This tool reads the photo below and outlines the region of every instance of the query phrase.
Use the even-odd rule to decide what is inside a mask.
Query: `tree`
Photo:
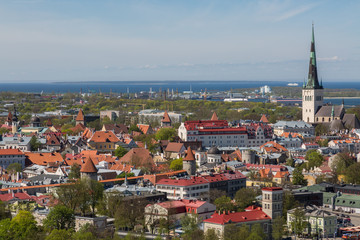
[[[176,129],[174,128],[160,128],[155,135],[155,138],[158,140],[166,140],[173,141],[174,139],[177,135]]]
[[[204,240],[219,240],[219,235],[218,237],[214,229],[208,229],[205,234],[205,236]]]
[[[299,204],[295,199],[292,193],[288,191],[284,191],[283,200],[283,212],[282,214],[285,221],[287,216],[287,211],[294,208],[298,206]]]
[[[324,124],[318,124],[315,128],[315,132],[316,136],[319,136],[327,134],[329,130],[328,126],[327,126]]]
[[[57,205],[50,211],[48,215],[44,221],[44,225],[45,229],[51,230],[58,229],[56,230],[65,229],[70,229],[74,227],[75,221],[74,211],[71,209],[63,205]]]
[[[95,180],[88,179],[91,180],[88,182],[89,186],[89,192],[88,190],[89,196],[89,204],[91,207],[92,211],[92,215],[95,216],[95,208],[96,206],[100,201],[103,197],[103,194],[104,188],[103,184]]]
[[[118,157],[119,158],[123,157],[128,151],[128,150],[121,146],[118,146],[116,150],[114,151],[114,155]]]
[[[0,239],[11,240],[18,240],[35,239],[37,238],[39,233],[39,229],[37,227],[35,219],[31,213],[27,211],[21,210],[20,210],[16,216],[11,220],[7,218],[1,221],[0,222]]]
[[[239,239],[237,235],[238,231],[238,227],[234,224],[227,224],[226,226],[225,224],[224,233],[224,239],[227,240],[237,240]]]
[[[32,151],[38,151],[39,148],[40,150],[41,144],[38,140],[34,134],[31,138],[29,143],[30,143],[31,152]]]
[[[53,229],[50,234],[46,237],[46,240],[68,240],[72,239],[72,233],[74,233],[70,230],[64,229]]]
[[[132,131],[141,132],[141,131],[136,124],[134,124],[130,126],[129,130],[130,134]]]
[[[308,180],[304,179],[304,175],[302,173],[301,169],[297,167],[293,171],[293,176],[292,183],[295,185],[300,185],[304,186],[307,185],[307,181]]]
[[[133,177],[136,175],[134,173],[130,172],[131,173],[122,172],[122,173],[116,176],[116,178],[125,178],[125,176],[128,177]]]
[[[265,234],[263,229],[261,225],[258,223],[253,225],[252,224],[250,235],[247,239],[251,240],[260,239],[264,239],[266,238],[266,234]]]
[[[11,214],[10,211],[9,211],[4,203],[5,202],[0,201],[0,220],[8,218],[11,218]]]
[[[247,239],[249,236],[250,235],[249,228],[246,224],[243,224],[243,226],[242,224],[238,230],[238,234],[237,232],[238,239]]]
[[[308,170],[313,169],[313,168],[321,166],[324,160],[321,154],[316,151],[310,150],[312,151],[307,151],[310,153],[308,154],[307,152],[305,159],[307,159],[308,160],[307,167]]]
[[[208,196],[209,198],[209,202],[213,204],[215,203],[215,200],[223,196],[226,196],[226,192],[215,188],[214,189],[210,189],[208,194],[206,193],[202,196],[200,197],[204,197],[204,195]]]
[[[216,209],[221,212],[226,211],[235,211],[236,209],[236,207],[233,202],[232,204],[231,198],[226,196],[227,195],[223,195],[215,200]]]
[[[238,208],[239,211],[244,211],[245,208],[253,204],[253,203],[256,199],[254,198],[258,195],[256,190],[255,189],[247,188],[243,188],[237,191],[234,199]]]
[[[195,214],[190,214],[183,216],[181,219],[181,224],[183,231],[184,229],[184,234],[185,236],[189,236],[195,231],[199,228],[198,225],[198,216]]]
[[[21,172],[22,170],[22,165],[19,163],[11,163],[11,165],[10,163],[6,169],[8,171],[12,173]]]
[[[298,235],[302,234],[306,226],[305,218],[305,214],[302,208],[299,207],[299,208],[294,209],[293,213],[292,214],[293,220],[292,218],[291,225],[292,231],[297,235]]]
[[[69,179],[79,179],[80,177],[80,170],[81,168],[79,164],[75,163],[71,166],[68,176]]]
[[[332,170],[338,175],[343,174],[345,174],[347,168],[355,162],[347,153],[338,153],[335,157],[333,162],[331,165]]]
[[[2,135],[9,132],[11,131],[7,128],[3,127],[2,127],[0,129],[0,135]]]
[[[172,160],[170,164],[170,169],[174,171],[181,170],[183,169],[183,159],[181,158],[173,160]]]
[[[272,225],[272,236],[274,240],[281,240],[283,235],[284,235],[284,226],[285,222],[283,218],[279,216],[280,217],[275,218],[274,223]]]
[[[345,178],[347,183],[355,184],[359,184],[360,182],[360,173],[359,175],[360,169],[360,163],[354,163],[347,168],[345,172]]]
[[[295,162],[293,158],[291,157],[289,157],[286,161],[286,165],[288,166],[295,167]]]

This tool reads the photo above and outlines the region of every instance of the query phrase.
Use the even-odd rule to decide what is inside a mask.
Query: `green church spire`
[[[318,89],[323,89],[322,84],[319,84],[317,70],[316,55],[315,46],[314,27],[314,23],[312,26],[312,39],[311,44],[310,59],[309,68],[308,79],[305,87],[303,88]]]

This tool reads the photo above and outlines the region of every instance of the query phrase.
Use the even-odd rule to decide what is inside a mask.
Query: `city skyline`
[[[0,43],[3,49],[0,58],[2,63],[0,82],[90,81],[195,80],[257,80],[302,81],[307,78],[311,36],[311,23],[315,22],[315,37],[317,53],[319,77],[328,82],[339,80],[354,81],[359,79],[360,50],[358,26],[360,19],[356,18],[360,3],[356,1],[349,1],[345,4],[335,1],[193,1],[170,2],[156,1],[64,1],[20,0],[0,3],[0,28],[3,34]]]

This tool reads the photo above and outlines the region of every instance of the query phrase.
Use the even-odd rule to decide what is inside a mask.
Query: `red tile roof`
[[[92,158],[88,158],[85,162],[86,163],[82,165],[80,172],[87,173],[97,173],[97,170],[92,160],[90,159]]]
[[[266,123],[270,123],[269,122],[265,114],[263,114],[260,120],[260,122]]]
[[[18,149],[0,149],[0,155],[24,155],[24,153]]]
[[[3,201],[9,201],[15,198],[22,200],[32,200],[32,197],[25,192],[20,192],[18,193],[12,193],[0,194],[0,200]]]
[[[217,116],[216,112],[214,112],[211,118],[211,122],[212,121],[218,120],[218,116]]]
[[[84,121],[84,114],[82,110],[83,109],[80,109],[76,118],[76,121]]]
[[[265,220],[270,220],[271,218],[261,210],[253,210],[255,211],[235,212],[236,213],[218,214],[216,211],[211,217],[211,218],[204,220],[204,222],[218,224],[223,225],[229,223],[234,223],[247,222]]]
[[[143,134],[149,134],[151,130],[151,126],[150,125],[142,124],[137,124],[137,126],[141,131]]]
[[[29,160],[30,164],[34,164],[46,166],[49,163],[56,163],[56,162],[60,163],[64,162],[64,161],[60,153],[54,152],[56,153],[36,153],[28,152],[24,154],[26,155],[28,162]]]
[[[106,142],[112,142],[116,143],[120,141],[120,139],[111,131],[96,131],[90,139],[91,142],[103,143]]]
[[[261,189],[264,191],[279,191],[284,190],[280,187],[266,187]]]
[[[167,152],[180,152],[181,150],[184,146],[184,144],[182,143],[173,142],[169,142],[165,150]]]
[[[156,167],[151,154],[150,153],[148,149],[142,148],[132,148],[129,152],[124,155],[120,160],[121,163],[125,163],[128,164],[133,165],[137,168],[145,167],[149,169],[151,171],[155,170],[155,166]]]
[[[208,184],[208,181],[205,179],[201,177],[193,177],[190,179],[162,179],[160,180],[155,184],[160,185],[166,185],[183,186],[187,186],[203,184]]]
[[[287,152],[288,150],[284,147],[278,143],[277,143],[273,141],[268,141],[270,142],[265,143],[262,145],[260,147],[261,150],[264,150],[269,153],[272,152],[270,153],[283,152]]]
[[[163,116],[161,122],[167,123],[171,123],[171,120],[167,112],[168,111],[165,111]]]
[[[187,161],[194,161],[196,160],[194,155],[190,147],[190,145],[187,150],[187,154],[186,157],[182,160]]]

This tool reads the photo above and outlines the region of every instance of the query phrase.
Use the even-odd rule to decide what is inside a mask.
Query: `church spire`
[[[314,24],[312,24],[312,35],[311,46],[310,59],[309,68],[308,79],[305,88],[316,89],[323,89],[322,84],[319,84],[317,70],[316,56],[315,45],[314,28]]]

